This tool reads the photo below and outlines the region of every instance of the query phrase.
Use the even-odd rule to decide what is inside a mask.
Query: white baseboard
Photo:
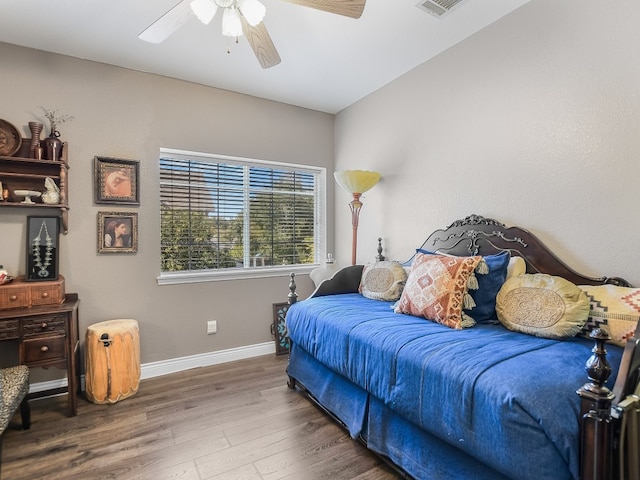
[[[196,368],[210,366],[275,353],[275,342],[267,342],[265,343],[252,345],[188,356],[143,364],[141,366],[141,379],[146,379]],[[61,379],[37,383],[30,385],[30,393],[34,393],[49,390],[67,387],[67,378]],[[84,387],[84,376],[81,376],[81,383]]]
[[[149,363],[141,365],[141,379],[150,378],[195,368],[208,366],[270,354],[275,354],[275,342],[264,343],[240,347],[184,357]]]

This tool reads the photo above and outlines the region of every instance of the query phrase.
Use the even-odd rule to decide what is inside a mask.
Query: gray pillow
[[[367,298],[384,301],[397,301],[400,297],[407,279],[407,273],[404,267],[399,263],[388,261],[383,261],[369,264],[364,267],[359,288],[359,292]]]

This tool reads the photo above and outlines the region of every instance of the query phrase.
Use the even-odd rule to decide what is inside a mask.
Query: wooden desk
[[[68,403],[70,415],[74,417],[77,413],[77,393],[79,384],[79,351],[78,308],[79,302],[78,295],[74,293],[65,294],[65,300],[62,304],[8,309],[0,310],[0,341],[6,341],[10,340],[19,342],[19,362],[30,367],[54,367],[66,369],[68,386],[60,391],[68,391]],[[37,398],[57,391],[39,392],[35,394],[31,394],[29,398]]]

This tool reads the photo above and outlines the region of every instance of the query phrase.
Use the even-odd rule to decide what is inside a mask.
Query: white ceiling
[[[524,4],[530,0],[466,0],[444,17],[436,18],[416,7],[418,0],[368,0],[361,18],[356,20],[276,0],[262,0],[268,10],[264,22],[282,59],[281,64],[266,70],[261,68],[245,38],[241,37],[239,43],[231,42],[231,54],[227,54],[227,37],[221,35],[220,11],[207,27],[194,16],[162,44],[156,45],[138,40],[138,34],[178,2],[178,0],[3,0],[0,5],[0,41],[176,78],[330,113],[336,113]]]

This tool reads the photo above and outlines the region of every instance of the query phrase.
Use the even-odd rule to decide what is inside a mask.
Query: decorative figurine
[[[44,181],[46,190],[42,195],[42,199],[43,203],[48,204],[52,204],[54,205],[60,203],[60,190],[53,179],[48,176]]]

